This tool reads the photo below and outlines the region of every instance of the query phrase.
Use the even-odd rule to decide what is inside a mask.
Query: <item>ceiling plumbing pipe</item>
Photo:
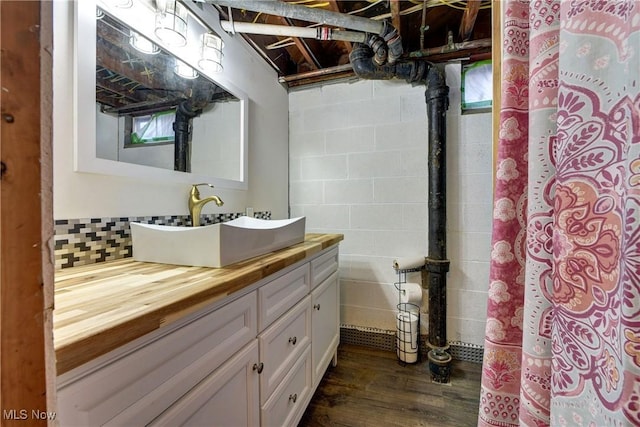
[[[484,48],[493,46],[490,38],[485,39],[480,39],[456,43],[448,43],[447,45],[436,47],[423,49],[409,53],[409,57],[414,58],[420,58],[440,54],[455,52],[462,50],[466,50]]]
[[[371,37],[366,42],[372,49],[376,50],[375,59],[379,66],[388,61],[392,65],[402,56],[403,50],[401,39],[397,30],[386,21],[378,21],[367,18],[316,8],[310,8],[305,6],[292,4],[277,0],[206,0],[210,3],[218,5],[247,10],[311,22],[324,24],[371,34],[377,37]],[[234,22],[234,26],[238,23]]]
[[[361,32],[348,31],[329,28],[330,27],[316,27],[314,28],[279,25],[261,24],[256,23],[221,21],[221,26],[225,31],[230,32],[234,31],[240,33],[282,36],[287,37],[310,38],[321,40],[333,40],[348,41],[358,43],[364,43],[366,40],[366,34]]]

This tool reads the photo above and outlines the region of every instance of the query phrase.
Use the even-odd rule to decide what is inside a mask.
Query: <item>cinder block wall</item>
[[[391,265],[395,258],[427,254],[428,215],[427,210],[427,119],[423,85],[412,86],[401,81],[366,81],[362,80],[321,86],[290,92],[289,97],[290,192],[291,216],[306,216],[308,232],[338,232],[346,235],[341,247],[341,322],[345,325],[386,330],[395,330],[395,312],[398,296],[393,283],[398,279]],[[450,64],[447,68],[447,82],[450,87],[450,105],[447,121],[448,256],[452,262],[448,280],[448,340],[482,345],[486,315],[491,220],[492,170],[491,113],[460,115],[460,66]],[[420,274],[414,273],[408,276],[409,281],[420,281]],[[428,316],[422,315],[423,332]]]

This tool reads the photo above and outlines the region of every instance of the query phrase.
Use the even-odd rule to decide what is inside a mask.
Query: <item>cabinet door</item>
[[[253,427],[259,424],[260,409],[259,396],[259,375],[254,366],[258,364],[258,341],[254,341],[220,367],[152,422],[149,426],[216,426]]]
[[[314,388],[322,377],[330,361],[333,357],[337,349],[339,342],[339,284],[338,273],[337,271],[332,274],[312,292],[312,354],[313,382]]]

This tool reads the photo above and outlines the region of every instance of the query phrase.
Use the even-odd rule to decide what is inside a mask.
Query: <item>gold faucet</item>
[[[203,183],[201,184],[194,184],[191,189],[188,204],[193,226],[195,227],[200,225],[200,216],[203,206],[209,202],[214,201],[217,206],[223,206],[223,201],[217,196],[211,196],[200,200],[200,195],[199,191],[197,187],[203,185],[207,185],[212,188],[215,187],[211,184]]]

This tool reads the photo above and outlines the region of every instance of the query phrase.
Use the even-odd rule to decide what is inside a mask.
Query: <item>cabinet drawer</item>
[[[259,330],[262,331],[292,307],[309,293],[310,289],[310,283],[309,264],[304,264],[267,284],[258,289],[258,308],[259,312],[258,325]]]
[[[297,305],[268,328],[259,336],[260,348],[260,360],[264,365],[264,369],[261,375],[260,400],[264,404],[278,385],[290,370],[292,366],[308,346],[310,342],[311,327],[310,296],[307,296]]]
[[[301,356],[288,374],[261,410],[261,427],[270,426],[276,427],[295,426],[299,420],[308,402],[311,389],[311,362],[309,346]]]
[[[326,253],[311,261],[311,288],[313,289],[321,283],[334,272],[338,270],[338,246],[330,250]]]
[[[238,351],[255,338],[257,331],[257,302],[256,293],[252,292],[214,311],[204,315],[196,320],[130,353],[124,355],[105,366],[88,373],[58,390],[58,413],[60,425],[68,426],[107,425],[145,425]]]

